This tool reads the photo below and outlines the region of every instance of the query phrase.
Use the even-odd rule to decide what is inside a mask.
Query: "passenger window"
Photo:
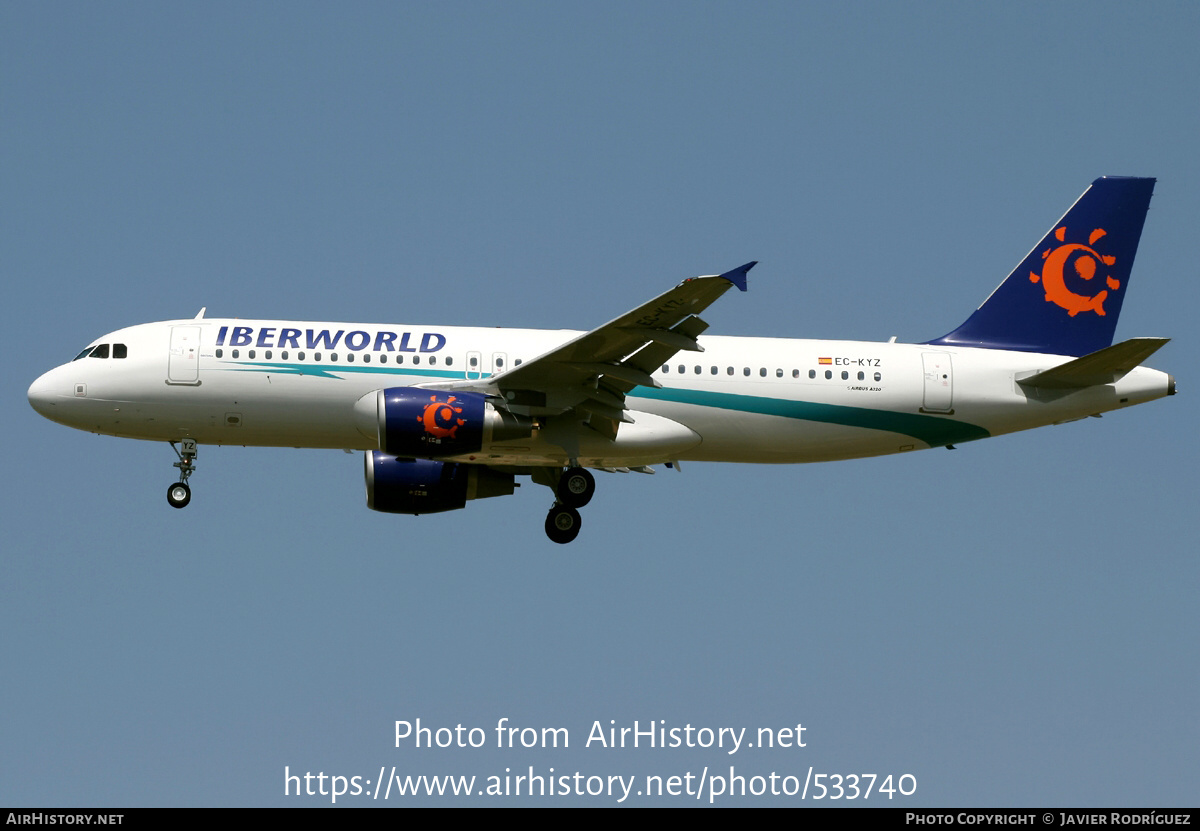
[[[305,358],[305,353],[302,351],[298,351],[297,356],[298,360],[303,361]],[[235,351],[235,358],[236,356],[236,349]]]
[[[714,366],[711,367],[711,374],[713,375],[717,375],[718,373],[718,367],[714,365]]]
[[[272,358],[272,351],[270,350],[266,350],[264,354],[265,359],[267,360],[271,360]]]
[[[314,354],[314,361],[321,361],[321,354],[323,353],[317,352],[315,353]]]
[[[125,359],[127,356],[127,346],[124,344],[113,344],[113,355],[114,359]]]
[[[95,347],[89,355],[90,358],[94,358],[107,359],[109,356],[109,350],[110,348],[108,344],[102,344]]]
[[[783,369],[777,368],[776,373],[776,377],[781,379],[784,375]]]
[[[523,361],[519,358],[514,361],[514,366],[520,366]],[[450,363],[450,359],[447,359],[447,364],[449,365]]]
[[[743,372],[744,376],[749,377],[751,373],[751,371],[749,367],[744,367]]]
[[[663,365],[662,368],[662,372],[665,373],[669,373],[669,365]]]
[[[734,375],[734,369],[732,366],[728,366],[727,369],[727,375],[731,376]]]
[[[809,379],[815,379],[816,377],[816,370],[812,369],[810,369],[808,375]]]
[[[767,371],[765,367],[761,367],[760,370],[760,377],[766,377],[767,375]]]
[[[236,359],[239,358],[239,351],[238,349],[234,349],[233,351],[232,349],[232,358]]]
[[[430,365],[435,365],[436,363],[436,356],[430,356],[429,361]]]
[[[413,363],[415,364],[419,364],[420,362],[420,356],[413,356]]]
[[[826,380],[832,379],[833,375],[832,376],[832,371],[828,370],[826,370],[824,374]]]
[[[881,373],[877,372],[875,372],[873,377],[876,382],[882,381],[881,380]]]
[[[404,355],[398,355],[396,358],[396,362],[399,364],[404,364]],[[386,363],[386,356],[381,356],[381,361]]]
[[[387,363],[387,355],[385,354],[381,354],[380,357],[380,363]]]
[[[702,373],[702,369],[700,365],[695,365],[694,369],[694,373],[698,375]]]
[[[848,371],[842,371],[841,374],[841,378],[842,380],[846,380],[850,377]]]
[[[281,359],[286,361],[287,359],[288,361],[288,355],[289,355],[288,351],[285,350],[281,352]]]
[[[350,363],[354,362],[355,355],[352,352],[347,354],[347,362]]]
[[[478,363],[478,359],[475,357],[471,357],[469,360],[469,365],[472,369],[476,367]]]
[[[330,354],[330,360],[331,362],[335,362],[338,360],[338,356],[336,352]]]
[[[857,380],[861,381],[865,379],[865,373],[861,371],[860,370],[857,374]]]
[[[255,359],[256,355],[256,351],[252,349],[248,351],[248,357],[251,359]]]
[[[681,364],[682,365],[678,365],[678,373],[682,374],[686,372],[685,366]]]
[[[453,357],[447,357],[445,360],[445,364],[448,366],[452,365],[453,361]],[[516,365],[520,365],[520,360],[518,359],[516,363]]]
[[[217,348],[215,352],[215,356],[218,358],[222,358],[223,356],[223,351],[221,348]]]
[[[370,363],[371,359],[371,355],[368,353],[363,355],[363,362],[366,363]]]

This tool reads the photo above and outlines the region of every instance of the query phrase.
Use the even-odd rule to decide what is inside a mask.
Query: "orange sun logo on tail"
[[[463,412],[463,407],[454,405],[456,398],[452,395],[444,402],[438,402],[436,394],[430,397],[432,403],[425,405],[422,415],[417,418],[418,422],[422,423],[426,433],[438,439],[447,438],[454,438],[458,427],[465,423],[465,419],[456,417]]]
[[[1116,263],[1116,257],[1099,254],[1092,246],[1107,234],[1103,229],[1094,229],[1088,238],[1088,244],[1065,243],[1066,226],[1055,229],[1054,237],[1063,244],[1042,253],[1044,262],[1041,274],[1030,272],[1030,280],[1035,283],[1041,281],[1047,303],[1051,302],[1066,310],[1071,318],[1083,311],[1092,311],[1101,317],[1106,314],[1103,304],[1110,290],[1115,291],[1120,288],[1120,282],[1107,274],[1104,280],[1105,289],[1097,282],[1098,292],[1090,296],[1074,292],[1067,286],[1065,275],[1068,264],[1072,266],[1075,274],[1084,281],[1092,281],[1097,275],[1097,263],[1110,267]]]

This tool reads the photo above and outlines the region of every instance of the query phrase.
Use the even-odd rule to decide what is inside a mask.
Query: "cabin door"
[[[938,412],[947,413],[952,412],[953,396],[953,374],[950,354],[939,352],[935,353],[922,353],[924,376],[924,393],[922,410],[929,412]]]
[[[199,385],[199,351],[201,327],[193,325],[177,325],[171,327],[167,382],[171,384],[182,384]]]

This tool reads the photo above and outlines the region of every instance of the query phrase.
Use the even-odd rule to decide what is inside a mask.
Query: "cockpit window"
[[[113,345],[113,359],[123,359],[127,357],[127,345],[118,343]]]
[[[73,360],[78,360],[83,358],[87,356],[94,348],[93,346],[89,346],[79,353]]]
[[[90,358],[97,358],[108,359],[110,349],[108,344],[102,344],[95,347],[89,355]]]

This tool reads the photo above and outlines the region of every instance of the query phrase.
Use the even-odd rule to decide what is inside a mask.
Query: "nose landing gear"
[[[197,456],[197,445],[195,439],[184,439],[179,442],[180,447],[176,448],[176,442],[172,441],[170,444],[180,461],[172,465],[180,470],[180,480],[170,485],[167,490],[167,501],[173,508],[182,509],[189,504],[191,497],[191,490],[186,480],[196,471],[194,461]]]

